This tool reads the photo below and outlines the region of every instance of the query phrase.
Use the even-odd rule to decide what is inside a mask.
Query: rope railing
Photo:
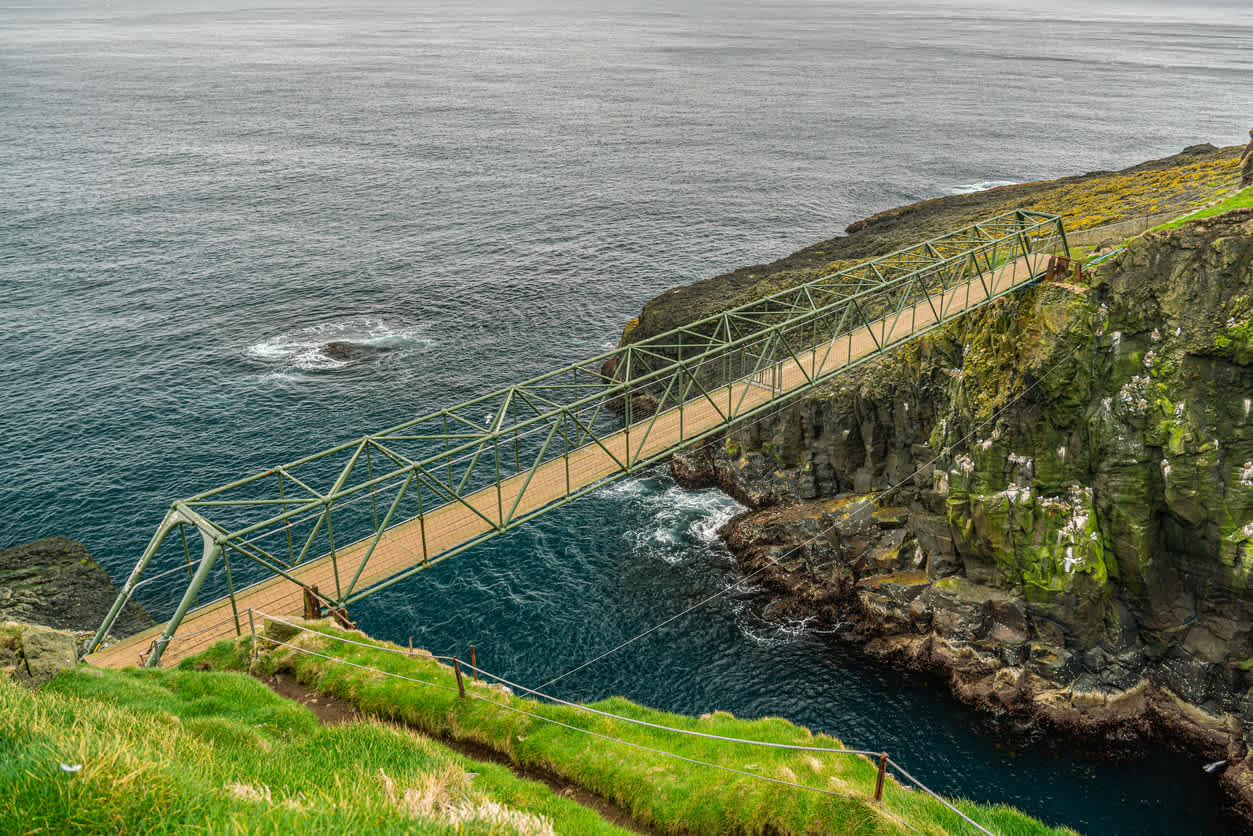
[[[865,796],[846,793],[704,760],[584,728],[509,704],[463,688],[430,681],[362,664],[280,640],[262,636],[261,640],[272,646],[280,647],[366,672],[448,692],[457,692],[460,698],[477,700],[516,714],[615,744],[667,758],[713,769],[760,781],[864,803]],[[802,749],[806,751],[839,754],[868,754],[880,757],[880,753],[867,753],[820,747],[804,747],[699,734],[732,743],[744,743],[782,749]],[[884,805],[876,808],[902,826],[914,832],[921,832]],[[629,718],[588,709],[593,713],[624,722],[637,722]],[[306,628],[299,628],[324,638],[336,639],[340,637]],[[947,805],[985,834],[993,836],[958,810]],[[645,723],[659,729],[683,733],[691,731]],[[259,644],[253,632],[253,647]],[[270,618],[257,610],[256,615]],[[388,648],[371,647],[378,650],[392,650]],[[483,675],[491,675],[476,667]],[[290,626],[300,626],[279,621]],[[881,797],[874,800],[882,802]]]
[[[654,723],[608,712],[565,700],[519,684],[459,658],[459,664],[505,686],[549,702],[616,721],[687,736],[717,740],[725,742],[770,748],[822,753],[878,757],[881,752],[843,748],[808,746],[723,736]],[[408,653],[402,649],[389,648],[357,641],[312,629],[257,610],[257,615],[292,628],[345,643],[404,656]],[[437,656],[423,652],[421,657],[452,661],[453,656]]]
[[[476,665],[460,661],[461,665],[501,684],[549,702],[610,720],[680,735],[712,740],[723,743],[754,746],[779,750],[866,757],[879,760],[881,772],[874,800],[881,801],[883,767],[891,767],[910,783],[939,802],[985,836],[997,836],[929,788],[885,753],[863,750],[790,744],[718,735],[654,723],[567,701],[518,684]],[[262,635],[261,640],[272,646],[278,646],[364,671],[440,690],[458,693],[460,697],[474,699],[550,724],[644,751],[757,779],[858,801],[861,797],[713,763],[637,743],[576,726],[498,701],[466,689],[460,681],[456,687],[366,665]],[[412,651],[363,642],[315,629],[255,610],[248,611],[264,619],[322,638],[408,658],[459,661],[459,657],[438,655],[423,651],[414,656]],[[260,646],[253,624],[252,648]],[[917,832],[910,824],[892,815],[900,824]]]

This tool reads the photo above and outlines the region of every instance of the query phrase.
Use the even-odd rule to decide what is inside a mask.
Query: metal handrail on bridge
[[[979,306],[1024,285],[1025,279],[1000,288],[993,279],[997,271],[1024,264],[1026,280],[1038,278],[1049,253],[1069,252],[1059,216],[1019,210],[824,276],[520,383],[173,503],[88,648],[97,649],[170,532],[180,528],[188,586],[148,661],[154,665],[222,557],[225,592],[240,631],[231,558],[267,575],[305,586],[295,571],[320,559],[331,561],[334,587],[317,593],[331,608],[340,609],[707,436]],[[380,578],[365,571],[377,548],[399,530],[413,524],[411,565]],[[471,521],[467,536],[448,548],[429,545],[425,523],[433,511],[459,505]],[[532,483],[538,473],[560,482],[563,461],[565,489],[537,504]],[[601,463],[587,482],[571,456],[592,449]],[[188,527],[200,532],[204,549],[196,564],[185,540]],[[341,571],[338,558],[351,549],[355,558]],[[854,351],[854,336],[870,346]]]

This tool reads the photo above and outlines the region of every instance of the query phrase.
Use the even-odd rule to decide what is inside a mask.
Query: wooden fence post
[[[459,693],[459,698],[464,700],[466,696],[460,664],[458,657],[452,657],[453,666],[456,677]]]

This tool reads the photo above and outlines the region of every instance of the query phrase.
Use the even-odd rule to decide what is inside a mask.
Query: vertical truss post
[[[294,548],[294,544],[291,532],[292,527],[290,519],[286,519],[284,525],[287,545],[289,553],[289,565],[295,565],[296,559]],[[283,477],[283,472],[277,469],[276,473],[280,500],[282,510],[285,515],[288,511],[288,506],[285,496]]]
[[[1021,248],[1023,257],[1030,255],[1031,248],[1026,236],[1026,216],[1020,211],[1015,212],[1015,224],[1017,228],[1017,239]]]
[[[634,361],[634,347],[628,346],[626,354],[626,364],[627,368],[624,385],[624,410],[625,430],[624,435],[625,439],[624,468],[627,473],[631,473],[631,449],[630,434],[632,422],[632,392],[631,383]]]
[[[424,564],[429,563],[429,555],[425,522],[425,513],[423,505],[422,490],[422,482],[415,465],[414,475],[417,482],[418,516],[419,525],[422,549],[422,555]]]
[[[325,518],[326,522],[330,552],[330,558],[336,586],[336,598],[337,604],[342,597],[342,592],[338,567],[338,562],[331,516],[332,506],[332,501],[329,497],[323,501]]]
[[[228,594],[234,620],[237,636],[241,633],[239,617],[235,593],[230,566],[229,554],[223,549],[223,554],[225,573],[228,589]]]
[[[453,484],[452,458],[450,454],[450,450],[449,425],[447,411],[443,416],[443,429],[444,455],[449,488],[451,489]]]
[[[376,497],[376,488],[371,484],[370,493],[370,499],[375,529],[378,530],[379,524],[378,509]],[[367,477],[370,482],[373,482],[374,476],[372,465],[371,445],[367,442],[366,450],[367,464]]]
[[[499,438],[493,431],[492,441],[493,447],[494,467],[498,517],[498,524],[502,531],[505,524],[503,506],[503,494],[500,460]]]
[[[513,413],[514,433],[515,471],[515,475],[521,472],[520,461],[520,432],[518,428],[517,405],[517,398],[511,400],[511,405]]]
[[[201,530],[202,538],[204,542],[204,551],[200,564],[174,614],[166,625],[160,637],[155,643],[153,651],[148,658],[146,666],[152,668],[159,667],[161,656],[209,575],[222,549],[221,545]]]
[[[570,471],[569,453],[570,449],[570,441],[566,429],[566,425],[568,417],[568,412],[562,411],[560,418],[561,433],[563,440],[563,454],[565,482],[565,491],[567,495],[571,492]]]

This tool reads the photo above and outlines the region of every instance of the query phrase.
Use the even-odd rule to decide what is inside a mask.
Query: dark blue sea
[[[792,253],[879,209],[974,188],[1121,167],[1202,142],[1237,144],[1253,120],[1253,9],[1246,1],[1184,3],[806,2],[363,2],[0,2],[0,547],[56,533],[81,540],[120,582],[172,501],[606,349],[645,301],[672,286]],[[860,661],[806,624],[763,619],[761,596],[746,588],[706,606],[553,686],[559,695],[584,700],[619,694],[666,710],[784,716],[864,748],[884,749],[938,791],[1008,805],[1091,834],[1216,832],[1216,790],[1196,758],[1153,750],[1143,760],[1115,763],[1065,747],[1004,741],[932,683]],[[352,613],[369,632],[451,654],[475,642],[482,665],[524,683],[544,683],[736,580],[736,564],[713,533],[739,506],[718,491],[683,492],[660,470],[620,483],[391,589]],[[374,347],[363,360],[333,359],[322,348],[336,339]],[[159,590],[144,602],[163,616],[174,602]]]

